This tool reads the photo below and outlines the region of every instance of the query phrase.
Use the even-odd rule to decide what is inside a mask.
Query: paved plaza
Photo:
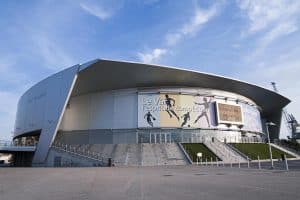
[[[230,168],[225,168],[190,166],[171,166],[167,167],[137,167],[123,168],[119,167],[109,168],[0,168],[0,200],[41,200],[79,199],[128,200],[142,199],[169,200],[178,200],[203,199],[207,200],[226,199],[252,200],[263,199],[281,200],[286,199],[300,199],[299,187],[300,183],[300,171],[266,170]]]

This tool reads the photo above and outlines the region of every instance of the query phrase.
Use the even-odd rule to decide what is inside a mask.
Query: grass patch
[[[218,157],[203,144],[201,143],[182,143],[182,145],[185,149],[186,151],[189,155],[191,159],[195,162],[197,161],[197,153],[201,152],[202,154],[202,159],[204,162],[207,158],[208,161],[210,161],[212,157],[214,162],[215,160],[216,162],[216,157]],[[219,157],[218,160],[220,160]]]
[[[268,144],[256,143],[232,143],[231,145],[233,146],[253,160],[257,160],[257,156],[259,155],[260,159],[270,159],[269,153],[269,149]],[[281,158],[281,154],[286,154],[287,158],[293,158],[295,157],[282,151],[276,148],[272,147],[272,155],[273,159],[277,159]]]

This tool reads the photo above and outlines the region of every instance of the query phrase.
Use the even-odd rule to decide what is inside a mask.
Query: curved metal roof
[[[75,96],[92,92],[118,89],[148,87],[176,86],[187,87],[198,87],[209,88],[227,91],[239,94],[251,99],[261,107],[264,115],[269,115],[280,110],[290,102],[289,99],[277,93],[262,87],[238,80],[216,75],[194,71],[170,67],[121,61],[103,60],[98,59],[82,65],[78,68],[79,74],[78,79],[73,91],[72,96]]]

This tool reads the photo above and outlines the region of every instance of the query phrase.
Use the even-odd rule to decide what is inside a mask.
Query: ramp
[[[214,141],[210,140],[211,141],[204,141],[204,144],[225,163],[234,163],[243,162],[247,162],[247,159],[246,159],[232,149],[230,148],[225,144],[214,138]]]

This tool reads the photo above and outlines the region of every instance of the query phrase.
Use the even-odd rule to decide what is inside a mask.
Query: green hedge
[[[268,144],[256,143],[232,143],[231,145],[233,146],[253,160],[257,160],[257,156],[259,155],[260,159],[270,159],[269,149]],[[294,158],[293,156],[282,151],[276,148],[272,147],[272,155],[273,159],[277,159],[281,158],[281,154],[286,154],[287,158]]]
[[[214,162],[215,160],[216,162],[216,157],[218,157],[203,144],[201,143],[182,143],[182,145],[185,149],[187,153],[188,153],[190,157],[193,161],[194,162],[196,162],[197,157],[197,153],[201,152],[202,154],[202,160],[205,161],[206,159],[210,162],[212,157]],[[219,157],[218,160],[220,160]]]

